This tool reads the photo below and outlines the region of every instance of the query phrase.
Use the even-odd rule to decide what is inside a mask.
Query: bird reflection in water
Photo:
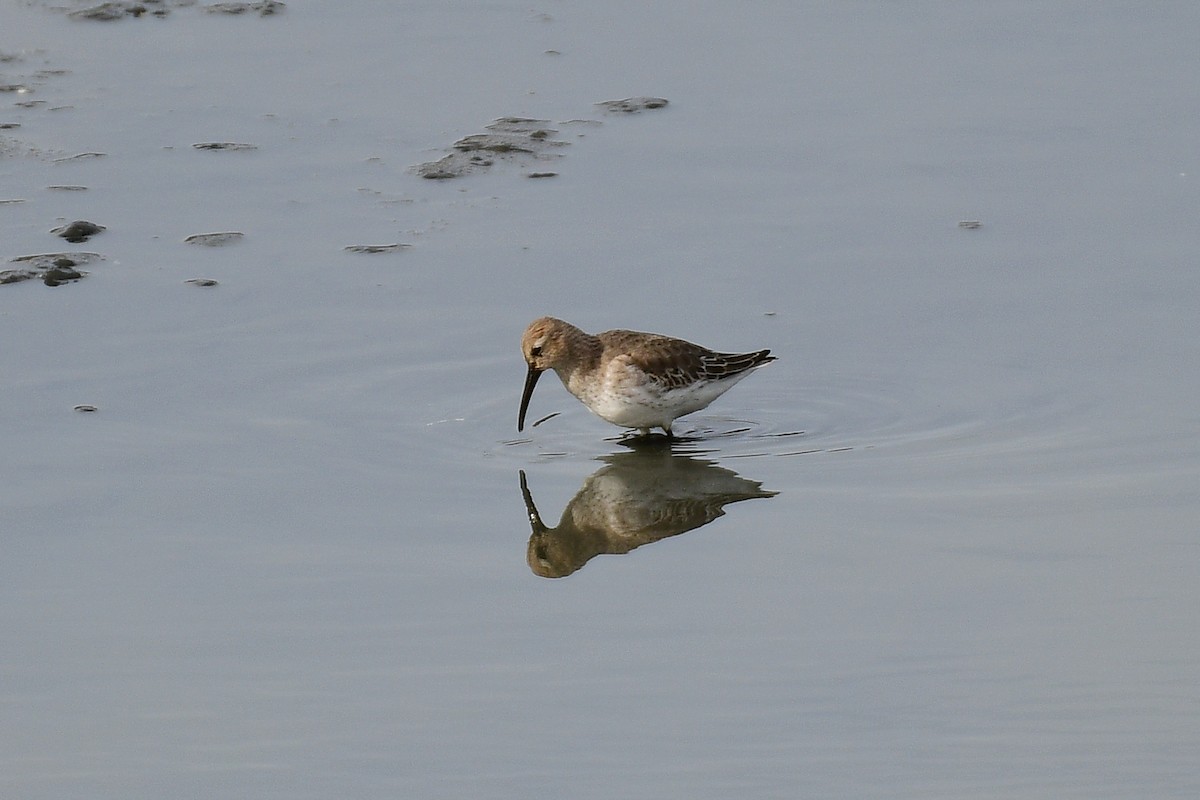
[[[760,482],[748,480],[707,460],[657,447],[601,457],[608,464],[589,477],[562,513],[558,526],[550,529],[542,521],[531,496],[524,471],[520,471],[520,484],[532,531],[526,556],[533,573],[546,578],[566,577],[579,569],[598,554],[625,554],[642,545],[697,529],[723,515],[726,504],[744,500],[774,497],[778,492],[762,490]]]

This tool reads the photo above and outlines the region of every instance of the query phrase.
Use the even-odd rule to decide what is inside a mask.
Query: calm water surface
[[[0,796],[25,798],[628,797],[1192,798],[1200,791],[1197,605],[1200,432],[1197,76],[1192,7],[1035,9],[1023,4],[795,7],[781,2],[728,13],[721,5],[352,3],[293,2],[275,17],[213,15],[182,5],[163,18],[76,21],[40,2],[0,6],[0,84],[26,86],[0,95],[0,141],[0,256],[69,251],[100,253],[85,280],[52,289],[37,281],[0,286],[0,536]],[[534,396],[529,419],[558,414],[518,435],[519,334],[530,319],[549,312],[589,329],[654,329],[729,350],[771,347],[781,358],[681,425],[676,445],[628,442],[547,379]],[[503,115],[547,119],[566,144],[539,161],[500,158],[493,169],[442,182],[411,172]],[[607,115],[594,102],[640,95],[667,97],[667,109]],[[68,245],[48,231],[77,218],[108,226],[87,244]],[[227,248],[188,246],[187,235],[244,232]],[[376,256],[345,252],[346,246],[411,244]],[[205,141],[255,144],[254,150],[198,150]]]

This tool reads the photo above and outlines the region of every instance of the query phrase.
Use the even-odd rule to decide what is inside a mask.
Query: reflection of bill
[[[724,505],[748,499],[773,497],[778,493],[762,490],[760,482],[747,480],[713,462],[665,451],[659,452],[635,452],[615,454],[602,458],[609,463],[588,478],[563,512],[557,528],[548,528],[542,521],[531,496],[524,471],[520,471],[520,483],[533,534],[528,542],[527,560],[534,573],[546,578],[564,577],[581,568],[589,559],[600,554],[625,554],[642,545],[696,529],[724,514]]]

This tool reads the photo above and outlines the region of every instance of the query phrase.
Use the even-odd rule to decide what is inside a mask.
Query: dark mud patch
[[[259,146],[247,143],[223,142],[204,142],[192,144],[193,148],[200,150],[221,151],[244,151],[257,150]]]
[[[207,233],[191,235],[184,239],[185,243],[201,246],[212,247],[218,247],[227,246],[239,242],[244,238],[244,234],[240,232],[215,232],[213,233]]]
[[[163,3],[151,0],[147,2],[107,2],[81,9],[68,12],[68,17],[73,19],[97,21],[113,21],[129,17],[140,17],[146,14],[151,14],[155,16],[165,16],[169,11]]]
[[[558,158],[556,149],[568,146],[567,142],[554,138],[558,131],[550,128],[550,121],[516,117],[503,117],[484,128],[488,132],[464,137],[452,145],[454,151],[439,160],[418,165],[413,170],[423,178],[435,180],[451,179],[490,168],[499,160],[527,163]]]
[[[268,16],[280,12],[285,8],[285,4],[276,0],[267,0],[263,2],[228,2],[212,4],[204,7],[205,11],[211,13],[221,13],[233,15],[252,13],[261,16]]]
[[[113,0],[74,9],[49,6],[50,10],[65,11],[69,18],[84,21],[109,22],[146,17],[165,18],[176,10],[187,8],[198,8],[207,13],[217,13],[231,15],[255,15],[263,17],[279,13],[286,7],[285,3],[274,0],[263,0],[259,2],[228,2],[200,5],[194,0],[143,0],[139,1]]]
[[[595,105],[608,113],[627,114],[639,113],[648,110],[654,110],[666,107],[669,101],[665,98],[651,97],[635,97],[619,100],[603,101]]]
[[[10,263],[21,265],[0,272],[0,285],[23,282],[27,280],[38,279],[48,286],[58,286],[64,283],[80,280],[90,274],[77,267],[104,259],[99,253],[54,253],[27,255],[12,259]]]
[[[343,248],[345,252],[360,254],[377,254],[397,252],[411,247],[413,245],[402,243],[394,243],[382,245],[350,245]]]
[[[54,163],[63,163],[88,160],[105,157],[106,153],[91,151],[53,159]]]
[[[560,158],[562,154],[558,151],[570,143],[556,137],[559,133],[549,121],[517,117],[503,117],[485,127],[487,132],[464,137],[452,145],[453,152],[438,160],[416,165],[412,171],[424,178],[434,180],[447,180],[487,170],[501,160],[517,163],[532,170],[526,175],[531,178],[554,178],[558,173],[533,167],[539,162]],[[668,100],[656,97],[634,97],[621,100],[605,101],[594,105],[609,113],[632,114],[668,106]],[[563,126],[600,126],[599,120],[573,119],[559,124]]]
[[[71,243],[80,243],[88,241],[91,237],[104,231],[107,227],[84,220],[77,220],[70,223],[51,230],[50,232],[62,238]]]

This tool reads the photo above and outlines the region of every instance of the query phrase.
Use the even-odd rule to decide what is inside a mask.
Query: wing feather
[[[604,348],[626,353],[627,362],[665,389],[681,388],[700,380],[717,380],[734,376],[775,360],[768,349],[747,353],[719,353],[689,342],[671,337],[641,334],[628,331],[610,331],[603,334]]]

